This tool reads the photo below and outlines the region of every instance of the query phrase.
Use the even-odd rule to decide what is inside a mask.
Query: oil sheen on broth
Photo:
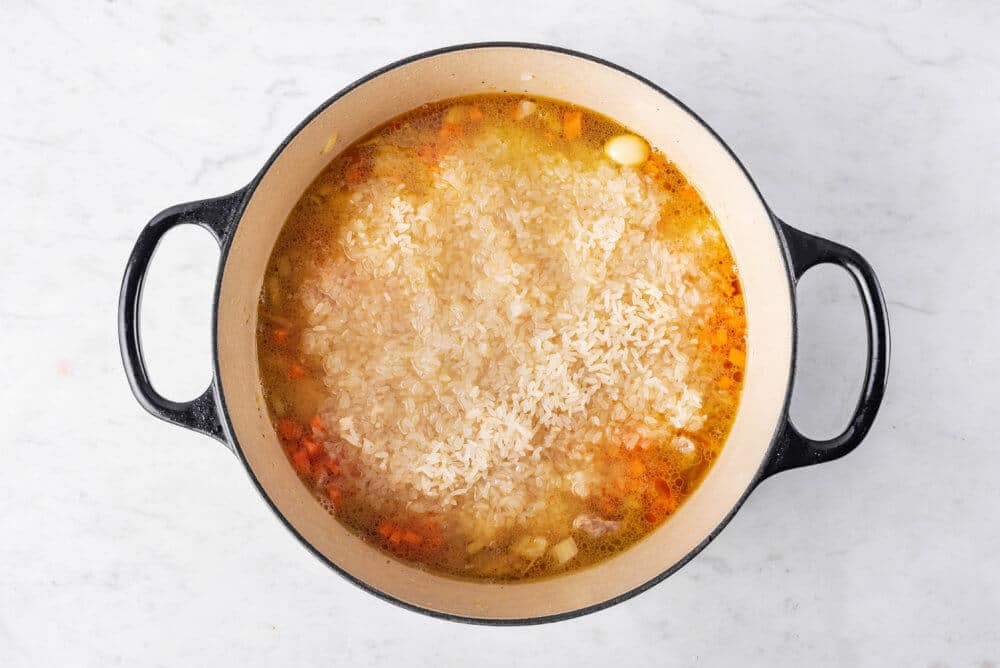
[[[291,465],[327,510],[352,532],[399,559],[438,573],[470,579],[517,580],[549,576],[602,561],[640,540],[669,518],[695,489],[725,444],[739,399],[745,363],[745,308],[734,263],[716,221],[698,194],[668,158],[614,121],[588,110],[548,99],[499,94],[459,98],[426,105],[382,125],[340,153],[305,192],[285,223],[270,259],[260,300],[257,340],[263,390],[273,423]]]

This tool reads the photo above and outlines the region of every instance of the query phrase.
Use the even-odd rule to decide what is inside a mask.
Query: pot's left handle
[[[159,394],[151,383],[142,352],[139,321],[143,284],[148,266],[158,244],[166,232],[179,225],[192,224],[207,229],[221,246],[234,225],[236,212],[245,192],[241,190],[229,195],[170,207],[157,215],[142,229],[129,258],[124,274],[120,296],[118,318],[119,340],[123,362],[130,387],[137,400],[151,414],[161,419],[213,437],[230,447],[225,437],[216,394],[218,381],[214,376],[208,388],[194,400],[185,402],[172,401]]]

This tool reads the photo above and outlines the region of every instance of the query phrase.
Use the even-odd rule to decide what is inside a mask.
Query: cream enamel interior
[[[399,600],[438,612],[483,619],[516,619],[554,615],[601,603],[640,586],[676,564],[709,536],[740,500],[763,462],[782,412],[788,386],[792,347],[792,298],[781,248],[765,207],[744,173],[717,139],[684,109],[646,84],[616,69],[572,55],[529,47],[501,46],[472,48],[425,57],[390,70],[362,84],[327,107],[287,144],[259,183],[239,223],[225,267],[218,302],[218,352],[222,391],[236,440],[262,489],[299,534],[322,554],[357,579]],[[337,153],[371,128],[420,104],[459,95],[512,91],[558,98],[602,112],[643,135],[675,161],[714,212],[737,261],[746,300],[748,324],[748,357],[742,401],[728,443],[700,487],[673,517],[646,540],[600,565],[548,580],[498,585],[464,582],[436,576],[392,559],[350,534],[321,507],[295,475],[285,457],[267,415],[256,362],[255,333],[258,300],[264,271],[275,239],[290,210],[310,182]],[[332,151],[323,153],[333,135],[338,137]]]

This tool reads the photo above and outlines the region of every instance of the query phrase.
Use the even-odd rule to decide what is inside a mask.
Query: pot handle
[[[118,318],[119,340],[124,367],[132,391],[141,406],[156,417],[210,436],[231,447],[225,437],[220,410],[216,397],[218,381],[214,374],[209,387],[196,399],[186,402],[178,402],[167,399],[157,392],[151,383],[143,356],[139,328],[139,317],[143,284],[148,266],[158,244],[166,232],[179,225],[194,224],[208,230],[221,246],[229,233],[235,218],[234,214],[244,195],[243,189],[227,196],[172,206],[157,214],[142,230],[133,248],[125,269],[120,295]]]
[[[819,264],[827,263],[839,265],[850,273],[857,287],[862,300],[866,322],[868,345],[868,355],[863,386],[854,414],[843,432],[831,439],[818,441],[806,437],[796,429],[787,414],[774,451],[764,470],[763,478],[793,468],[830,461],[846,455],[859,445],[871,428],[884,395],[889,362],[889,336],[887,310],[879,283],[871,266],[861,255],[852,249],[822,238],[798,230],[779,220],[781,231],[786,241],[796,284],[807,270]]]

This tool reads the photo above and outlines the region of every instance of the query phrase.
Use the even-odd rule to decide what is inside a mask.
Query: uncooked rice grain
[[[691,248],[667,241],[656,230],[665,195],[635,171],[602,161],[584,163],[555,152],[526,152],[510,135],[486,134],[472,147],[459,148],[443,159],[431,186],[424,191],[387,178],[372,178],[356,189],[331,239],[340,252],[328,254],[298,294],[309,315],[301,349],[319,363],[330,396],[322,415],[360,462],[362,494],[371,505],[403,502],[414,512],[461,511],[471,534],[486,538],[538,515],[553,492],[567,491],[585,498],[591,491],[594,451],[611,440],[633,448],[640,439],[668,439],[680,429],[695,431],[703,424],[702,395],[707,385],[696,373],[697,333],[709,294]]]

